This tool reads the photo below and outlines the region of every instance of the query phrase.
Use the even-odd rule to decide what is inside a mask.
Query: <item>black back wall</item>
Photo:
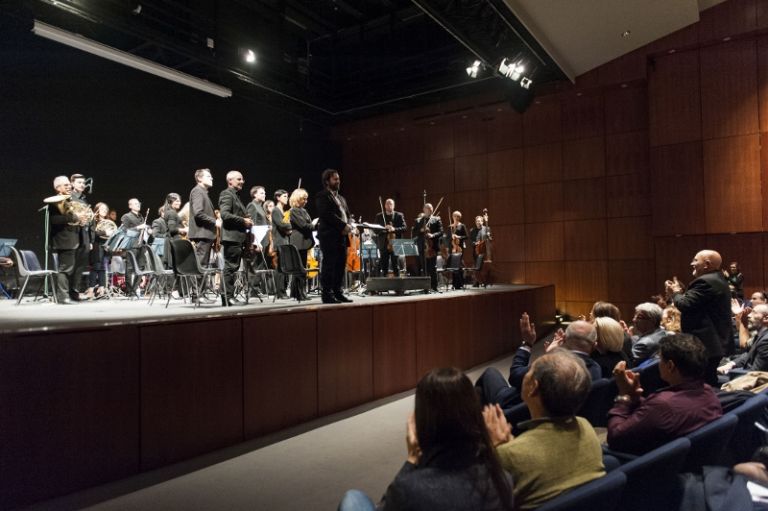
[[[215,183],[210,195],[215,204],[219,192],[226,187],[225,174],[230,169],[242,170],[246,183],[241,197],[247,203],[249,188],[257,183],[266,186],[269,199],[276,188],[294,189],[300,176],[311,195],[320,189],[320,174],[325,167],[338,167],[341,151],[330,142],[329,130],[283,111],[236,97],[223,99],[39,38],[24,28],[3,26],[0,32],[0,200],[0,237],[19,238],[19,247],[35,249],[39,255],[43,248],[43,216],[36,212],[45,197],[55,194],[51,184],[54,177],[78,172],[94,179],[94,189],[89,202],[105,201],[121,215],[127,211],[127,200],[134,196],[142,201],[142,214],[150,207],[150,221],[168,192],[178,192],[185,202],[194,183],[194,169],[205,167],[212,169]]]

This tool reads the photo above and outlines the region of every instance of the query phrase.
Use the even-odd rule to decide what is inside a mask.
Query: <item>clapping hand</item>
[[[552,340],[546,344],[546,352],[553,350],[562,346],[564,342],[565,338],[565,334],[564,330],[560,327],[555,333]]]
[[[535,344],[537,337],[534,323],[530,322],[530,318],[526,312],[524,312],[521,317],[520,322],[520,327],[522,338],[523,343],[531,347]]]
[[[483,410],[482,414],[485,422],[492,445],[496,447],[513,439],[511,431],[511,426],[507,421],[501,408],[498,404],[493,405],[486,405]]]
[[[409,417],[407,423],[406,441],[408,458],[407,456],[407,461],[415,465],[418,465],[422,453],[419,445],[415,421],[415,416],[413,412]]]
[[[640,385],[640,378],[638,373],[626,369],[626,361],[619,361],[613,370],[613,375],[619,391],[619,395],[629,395],[632,399],[639,398],[644,391]]]
[[[682,293],[683,287],[681,283],[675,275],[672,280],[665,281],[665,289],[667,294],[669,295],[673,294]]]

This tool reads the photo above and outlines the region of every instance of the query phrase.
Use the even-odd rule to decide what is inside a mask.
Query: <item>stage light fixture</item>
[[[477,75],[482,63],[478,60],[475,60],[472,64],[472,65],[466,68],[466,72],[469,77],[473,78],[477,78]]]
[[[66,31],[48,24],[35,20],[32,32],[37,35],[121,64],[164,78],[189,87],[221,97],[232,97],[231,89],[178,71],[151,61],[97,42],[74,33]]]
[[[256,55],[254,51],[250,49],[249,49],[245,51],[245,55],[244,58],[246,62],[250,64],[254,64],[256,61]]]
[[[519,80],[525,70],[525,66],[524,66],[522,61],[511,62],[505,57],[501,62],[499,66],[499,72],[503,75],[509,78],[514,81]]]

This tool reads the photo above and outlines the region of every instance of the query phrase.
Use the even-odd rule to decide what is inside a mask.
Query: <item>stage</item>
[[[473,288],[431,295],[381,296],[350,295],[354,304],[322,305],[319,298],[299,304],[289,299],[225,308],[217,304],[198,307],[174,299],[166,310],[164,300],[149,306],[145,300],[94,301],[69,305],[0,301],[0,404],[4,420],[0,432],[0,508],[10,508],[57,496],[180,461],[413,388],[421,375],[435,366],[455,366],[467,369],[513,350],[520,343],[517,319],[526,310],[540,326],[555,317],[554,286],[495,285],[486,289]]]

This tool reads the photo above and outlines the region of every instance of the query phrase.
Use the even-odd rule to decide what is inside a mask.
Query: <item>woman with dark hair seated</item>
[[[415,412],[409,418],[407,428],[407,460],[377,506],[362,492],[355,490],[347,491],[339,507],[339,511],[402,510],[477,510],[513,510],[512,479],[501,467],[489,438],[478,397],[470,380],[456,368],[433,369],[422,378],[416,387]]]

